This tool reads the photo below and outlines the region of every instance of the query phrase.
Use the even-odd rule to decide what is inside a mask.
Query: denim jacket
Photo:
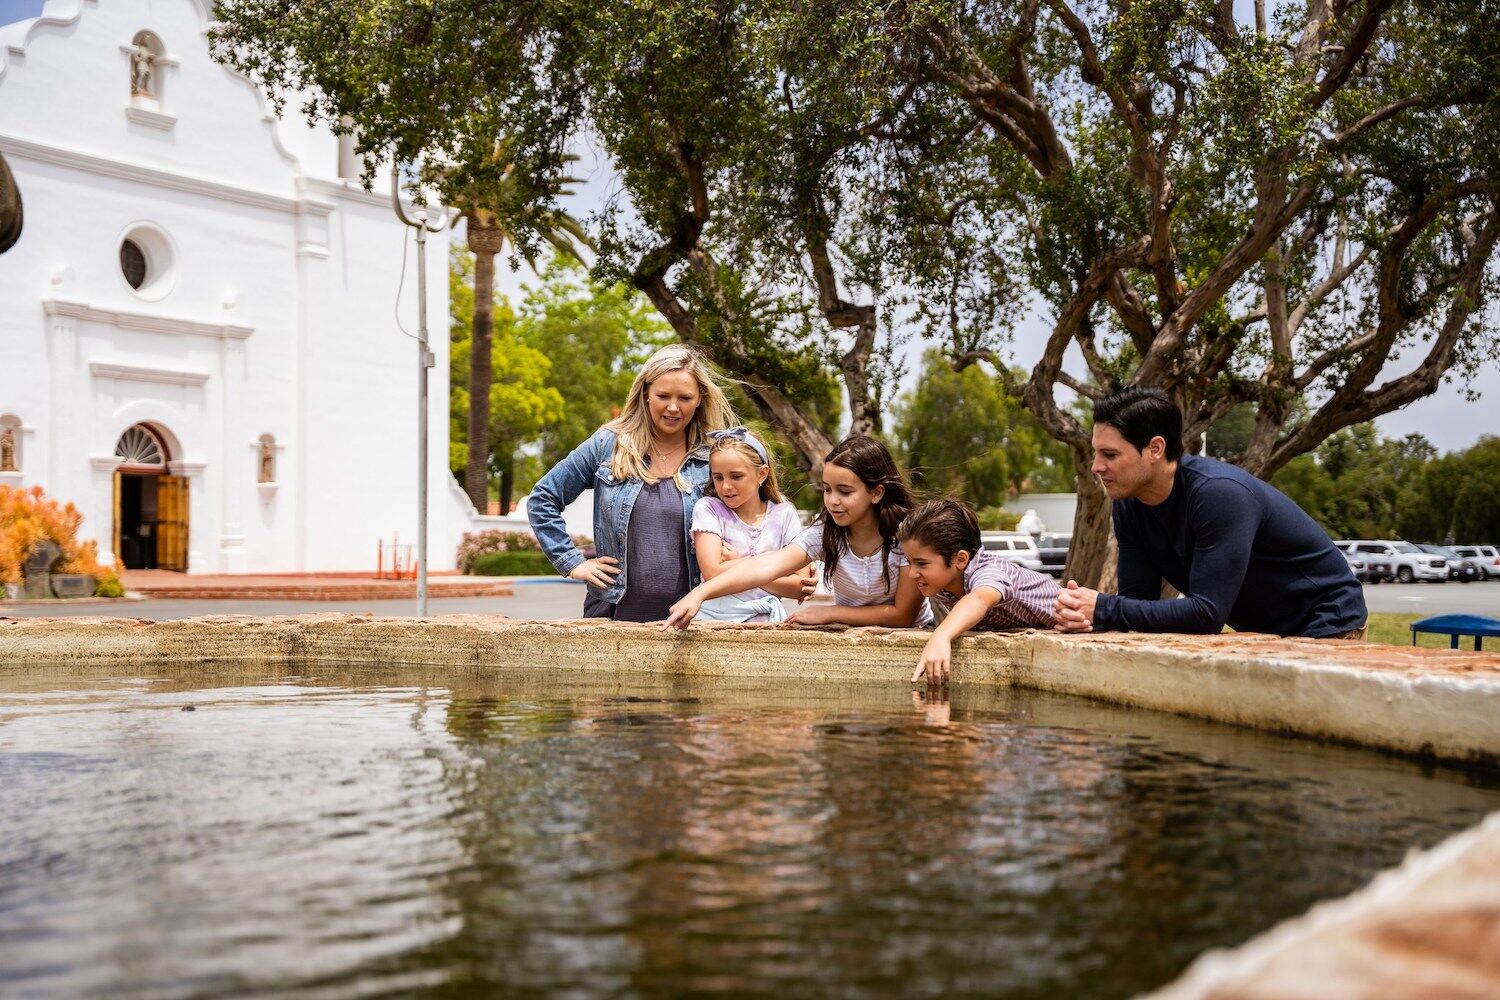
[[[628,525],[631,511],[643,485],[641,479],[616,480],[610,468],[616,437],[615,432],[601,428],[549,471],[535,486],[526,505],[529,521],[541,547],[557,571],[565,577],[586,560],[564,527],[563,510],[586,489],[594,490],[594,531],[598,557],[611,556],[618,560],[619,573],[614,584],[603,589],[588,585],[597,598],[616,605],[624,596],[629,569],[626,563]],[[703,496],[709,480],[708,448],[705,444],[686,456],[680,471],[693,490],[681,495],[684,512],[684,537],[690,584],[695,587],[702,581],[691,538],[692,511],[696,503]]]

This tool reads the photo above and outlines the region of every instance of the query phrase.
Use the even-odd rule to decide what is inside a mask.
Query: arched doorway
[[[163,436],[147,424],[136,424],[126,430],[116,443],[115,454],[121,461],[114,478],[115,552],[128,570],[156,568],[180,571],[187,570],[188,510],[188,479],[168,473],[170,455]]]

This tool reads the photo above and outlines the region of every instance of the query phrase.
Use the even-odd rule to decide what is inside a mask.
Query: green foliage
[[[108,572],[97,581],[95,593],[95,597],[117,599],[125,596],[125,590],[122,583],[114,572]]]
[[[999,380],[976,364],[956,372],[939,351],[927,351],[917,386],[897,403],[895,437],[915,486],[928,493],[960,496],[977,509],[999,506],[1009,494],[1023,491],[1048,492],[1072,489],[1074,474],[1069,452],[1046,434],[1017,400],[1007,394]]]
[[[497,298],[493,314],[492,353],[493,379],[490,391],[490,460],[493,472],[512,465],[520,448],[536,439],[546,427],[564,416],[564,399],[552,382],[552,364],[547,355],[524,342],[516,315],[503,296]],[[450,468],[460,476],[467,461],[467,434],[469,366],[472,336],[473,266],[471,255],[454,246],[450,258]]]
[[[1452,534],[1457,523],[1484,535],[1485,526],[1500,528],[1493,497],[1500,489],[1500,439],[1487,437],[1470,450],[1439,458],[1433,446],[1419,434],[1398,440],[1378,438],[1374,424],[1363,424],[1338,432],[1314,452],[1291,460],[1271,481],[1323,525],[1333,538],[1402,538],[1423,542],[1441,542]],[[1458,482],[1452,474],[1462,468]]]
[[[1019,522],[1021,515],[998,506],[980,508],[975,514],[982,530],[1014,531]]]
[[[671,333],[640,296],[622,285],[605,285],[589,279],[578,265],[556,257],[543,271],[538,283],[528,285],[518,320],[518,339],[527,347],[545,356],[550,364],[549,383],[561,394],[562,414],[540,429],[540,466],[545,470],[553,465],[609,419],[624,402],[639,365],[657,348],[671,341]],[[531,482],[517,481],[522,491],[529,490]]]
[[[545,554],[538,552],[516,552],[494,552],[477,555],[472,561],[467,572],[472,575],[481,576],[542,576],[555,575],[555,571]]]
[[[1206,456],[1230,462],[1250,444],[1255,418],[1255,408],[1249,404],[1240,404],[1232,409],[1212,425],[1207,432]]]
[[[1500,156],[1500,32],[1494,0],[1335,5],[1281,2],[1263,32],[1244,20],[1245,6],[1198,0],[1136,0],[1129,4],[982,4],[956,0],[709,3],[705,0],[386,3],[346,0],[217,0],[214,52],[279,95],[305,94],[307,114],[352,125],[369,163],[384,155],[445,164],[432,178],[449,197],[500,186],[524,250],[539,243],[565,182],[570,138],[587,131],[608,157],[621,187],[596,220],[596,280],[648,288],[681,337],[703,344],[731,375],[766,378],[807,418],[839,375],[872,427],[899,372],[894,344],[922,334],[960,360],[997,356],[1038,305],[1062,330],[1032,369],[1026,399],[1050,434],[1086,451],[1081,423],[1054,403],[1058,384],[1152,382],[1173,391],[1197,432],[1242,403],[1258,408],[1260,439],[1234,448],[1259,472],[1280,468],[1346,428],[1432,393],[1445,371],[1466,379],[1496,353],[1480,319],[1497,295],[1495,172]],[[964,427],[971,453],[962,456],[906,416],[927,474],[991,497],[1027,463]],[[1264,306],[1272,286],[1284,286],[1291,344],[1276,344]],[[1347,525],[1382,520],[1396,507],[1355,511],[1338,490],[1328,515]],[[858,303],[877,310],[881,336],[856,340]],[[1388,361],[1424,357],[1420,367],[1391,378]]]
[[[484,555],[521,553],[526,554],[541,554],[541,548],[536,538],[528,532],[488,530],[486,531],[465,533],[456,552],[456,564],[461,572],[467,574],[473,573],[475,560]]]
[[[1398,525],[1403,536],[1426,541],[1465,543],[1492,543],[1500,540],[1500,437],[1486,435],[1470,448],[1443,456],[1427,463],[1402,488]]]

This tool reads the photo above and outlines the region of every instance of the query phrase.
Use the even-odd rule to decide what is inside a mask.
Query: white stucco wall
[[[386,197],[357,189],[337,178],[337,145],[331,131],[268,118],[268,106],[250,83],[211,61],[204,36],[209,13],[199,0],[50,0],[40,19],[0,27],[0,141],[25,199],[26,227],[20,241],[0,262],[0,412],[21,421],[22,470],[6,482],[40,486],[84,511],[86,533],[111,549],[114,444],[126,427],[145,420],[164,432],[177,472],[191,479],[190,573],[373,570],[377,540],[416,537],[416,346],[395,327],[403,232]],[[447,487],[446,233],[428,239],[428,313],[438,360],[430,375],[431,558],[433,568],[448,568],[469,515]],[[122,277],[117,255],[125,234],[143,223],[160,233],[171,249],[170,280],[133,291]],[[142,28],[160,36],[170,61],[159,107],[131,107],[127,46]],[[273,434],[278,445],[275,487],[257,485],[257,438]],[[406,327],[415,332],[416,274],[409,256],[401,310]]]

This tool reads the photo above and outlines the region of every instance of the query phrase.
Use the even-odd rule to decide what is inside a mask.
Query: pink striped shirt
[[[992,631],[1019,628],[1050,628],[1055,624],[1054,603],[1060,588],[1053,578],[1002,558],[987,550],[981,550],[969,563],[964,572],[965,593],[970,593],[981,586],[996,590],[1001,598],[972,629],[975,631]],[[959,599],[944,589],[933,598],[950,611]]]

